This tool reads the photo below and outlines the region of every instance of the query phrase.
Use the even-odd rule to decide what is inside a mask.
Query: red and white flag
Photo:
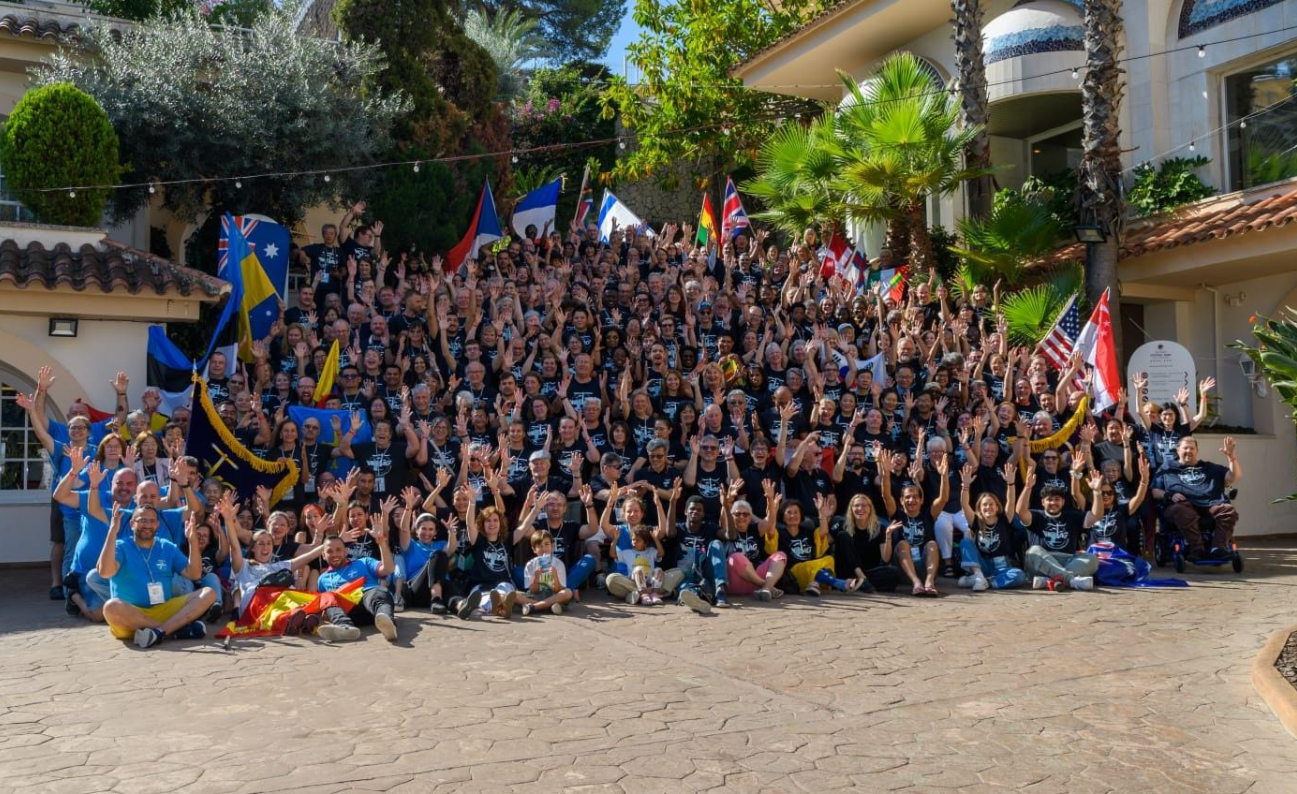
[[[1109,302],[1109,289],[1105,291],[1077,338],[1075,349],[1093,369],[1092,382],[1093,412],[1098,413],[1116,404],[1118,391],[1121,386]]]
[[[844,272],[852,254],[852,250],[845,240],[841,235],[834,233],[829,239],[821,266],[820,274],[824,279],[829,279],[840,273]]]

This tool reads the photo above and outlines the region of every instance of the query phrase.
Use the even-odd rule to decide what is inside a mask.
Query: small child
[[[553,554],[554,543],[551,533],[540,528],[530,534],[530,546],[535,556],[524,566],[524,581],[526,592],[517,594],[517,600],[522,604],[521,614],[526,617],[536,610],[549,609],[554,615],[561,615],[565,606],[575,595],[566,585],[567,577],[564,562]]]
[[[663,556],[664,551],[660,541],[647,527],[639,526],[632,531],[632,549],[618,549],[618,561],[625,565],[636,588],[625,597],[628,604],[662,605],[663,599],[659,592],[663,579],[663,571],[657,565],[657,561]]]

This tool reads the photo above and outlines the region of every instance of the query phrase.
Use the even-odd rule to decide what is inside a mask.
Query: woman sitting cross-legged
[[[234,529],[238,524],[238,511],[231,492],[226,492],[215,507],[215,512],[221,517],[231,556],[231,569],[233,590],[238,608],[236,619],[243,616],[251,603],[258,587],[293,587],[295,579],[294,573],[304,569],[323,554],[326,546],[320,541],[308,551],[289,560],[273,561],[274,544],[271,532],[265,529],[254,531],[249,549],[249,558],[244,558]],[[285,635],[313,634],[320,626],[322,616],[298,611],[291,616],[284,631]]]
[[[792,501],[782,504],[779,511],[781,522],[777,528],[777,534],[766,539],[767,553],[784,552],[789,562],[789,569],[784,578],[786,588],[794,587],[802,594],[817,597],[821,594],[820,586],[827,585],[844,592],[854,592],[862,586],[863,578],[842,579],[835,576],[833,555],[830,550],[829,526],[833,511],[830,501],[821,494],[816,494],[814,503],[819,515],[818,525],[808,532],[803,523],[800,502]]]
[[[722,524],[729,539],[726,543],[727,551],[728,594],[733,595],[756,595],[760,601],[768,601],[783,596],[783,591],[776,586],[786,569],[787,555],[782,551],[766,554],[766,539],[777,535],[772,516],[777,514],[782,497],[777,493],[774,481],[766,479],[761,483],[770,515],[756,521],[751,503],[739,497],[744,483],[739,479],[722,489]]]
[[[960,541],[961,565],[967,574],[958,580],[959,587],[969,587],[975,591],[983,591],[989,588],[1002,589],[1017,587],[1026,583],[1026,573],[1012,563],[1019,545],[1009,516],[1005,513],[1004,506],[993,493],[985,492],[978,496],[975,509],[970,502],[970,490],[977,477],[976,467],[969,462],[961,471],[961,504],[970,532]],[[1005,464],[1003,473],[1007,486],[1006,503],[1015,504],[1016,466],[1011,462]]]
[[[413,607],[430,608],[434,614],[445,614],[444,585],[449,565],[448,549],[452,551],[458,547],[458,519],[452,515],[444,522],[448,535],[447,541],[437,541],[437,517],[429,512],[414,517],[421,495],[417,488],[407,487],[402,492],[406,507],[399,521],[399,538],[406,576],[402,584],[402,593],[405,603]]]

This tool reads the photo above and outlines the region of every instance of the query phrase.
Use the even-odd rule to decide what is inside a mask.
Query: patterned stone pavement
[[[372,635],[349,647],[301,639],[239,642],[228,652],[215,643],[169,643],[145,653],[111,639],[105,629],[73,621],[47,601],[37,572],[0,571],[0,791],[9,792],[429,792],[568,791],[581,792],[956,792],[1289,794],[1297,790],[1297,742],[1285,733],[1250,686],[1247,665],[1270,631],[1293,622],[1297,593],[1297,550],[1291,542],[1250,549],[1246,574],[1189,574],[1194,586],[1186,591],[952,594],[937,601],[869,596],[748,604],[706,619],[675,607],[644,608],[593,600],[562,617],[463,622],[405,614],[395,647]]]

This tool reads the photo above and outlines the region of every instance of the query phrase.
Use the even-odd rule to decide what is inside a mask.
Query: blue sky
[[[633,0],[628,0],[621,26],[611,41],[608,52],[602,62],[612,71],[618,75],[622,74],[623,62],[626,46],[636,40],[639,35],[639,29],[631,14],[631,8]]]

